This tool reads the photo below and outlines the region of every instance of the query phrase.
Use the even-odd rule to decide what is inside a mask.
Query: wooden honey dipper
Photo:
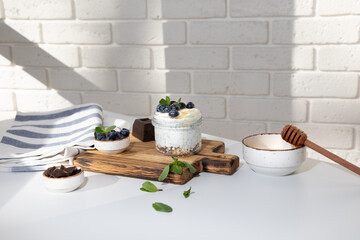
[[[307,135],[303,131],[296,127],[292,125],[286,125],[283,129],[281,133],[282,138],[289,143],[294,145],[298,147],[304,146],[304,145],[312,149],[326,157],[332,160],[346,168],[359,175],[360,175],[360,168],[357,166],[349,162],[330,152],[314,143],[307,139]]]

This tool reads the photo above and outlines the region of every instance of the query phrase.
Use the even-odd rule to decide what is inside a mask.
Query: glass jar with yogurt
[[[202,119],[201,112],[195,108],[190,109],[183,109],[179,110],[179,115],[176,117],[170,117],[168,113],[155,112],[152,122],[154,126],[155,136],[155,141],[156,149],[161,153],[165,155],[174,156],[183,156],[195,154],[201,150],[201,129]]]

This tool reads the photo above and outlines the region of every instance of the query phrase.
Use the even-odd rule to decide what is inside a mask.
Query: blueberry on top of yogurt
[[[191,109],[195,108],[195,107],[194,103],[190,102],[189,101],[186,105],[184,102],[181,102],[181,98],[180,98],[176,101],[170,100],[170,97],[166,96],[165,98],[162,98],[156,108],[156,111],[162,113],[168,113],[168,114],[171,118],[175,118],[179,116],[181,114],[178,112],[184,109]]]

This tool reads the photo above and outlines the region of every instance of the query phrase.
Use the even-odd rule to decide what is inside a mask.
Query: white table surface
[[[0,240],[85,239],[183,239],[255,239],[264,240],[295,239],[360,240],[360,182],[358,176],[336,165],[307,159],[300,169],[292,175],[281,177],[261,175],[254,172],[241,160],[241,165],[237,172],[231,176],[203,173],[184,185],[178,185],[153,182],[163,192],[147,193],[139,190],[144,180],[117,176],[85,172],[86,181],[82,187],[74,192],[62,194],[49,192],[43,186],[41,172],[19,173],[0,173]],[[226,143],[226,153],[241,156],[242,143],[225,139],[221,139]],[[156,212],[152,207],[153,202],[163,202],[174,208],[172,213]],[[191,186],[194,193],[186,200],[181,194]],[[9,122],[0,122],[0,130],[5,130]],[[113,115],[104,118],[111,125]],[[216,138],[205,134],[205,137],[211,139]]]

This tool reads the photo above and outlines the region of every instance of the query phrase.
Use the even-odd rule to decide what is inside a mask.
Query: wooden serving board
[[[105,154],[95,150],[89,150],[77,155],[74,159],[74,165],[81,167],[86,171],[96,172],[110,174],[132,177],[156,181],[166,166],[173,161],[171,157],[163,155],[157,152],[154,141],[148,142],[142,142],[131,135],[131,142],[129,148],[124,152],[117,154]],[[177,158],[181,161],[185,161],[191,164],[196,168],[197,172],[193,174],[186,167],[181,175],[170,172],[168,177],[163,181],[176,184],[184,184],[190,180],[200,172],[206,172],[230,175],[234,173],[239,166],[239,156],[224,154],[225,148],[224,142],[208,140],[202,140],[202,149],[198,154],[190,156]]]

